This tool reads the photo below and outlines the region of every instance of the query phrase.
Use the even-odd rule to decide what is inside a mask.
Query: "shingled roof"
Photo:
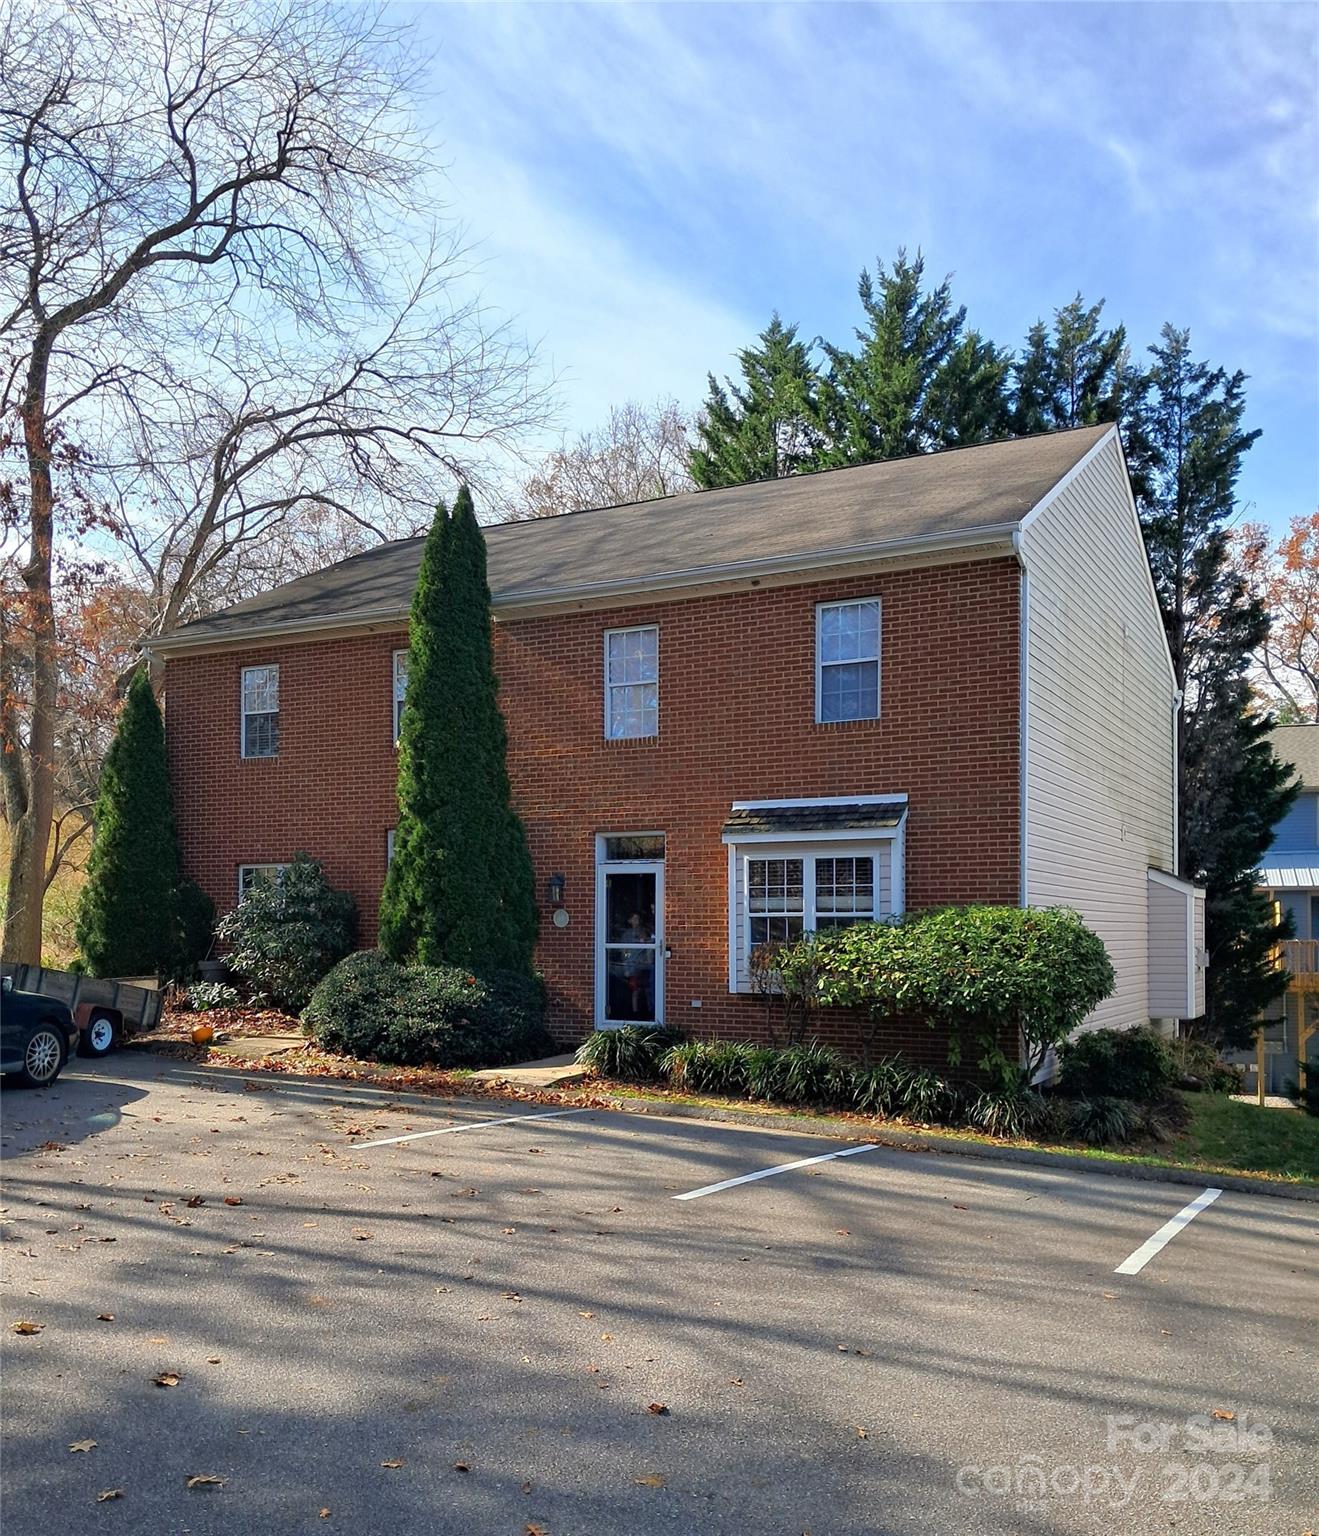
[[[1101,425],[607,508],[486,527],[490,587],[496,610],[670,589],[737,578],[815,569],[859,560],[1000,541],[1114,428]],[[402,620],[408,612],[419,566],[422,538],[388,543],[152,639],[151,648],[165,653],[254,638]]]
[[[1270,733],[1270,741],[1278,758],[1294,767],[1303,786],[1309,789],[1319,789],[1319,724],[1278,726]]]

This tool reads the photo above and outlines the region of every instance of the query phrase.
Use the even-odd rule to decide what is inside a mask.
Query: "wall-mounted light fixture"
[[[557,873],[550,876],[547,883],[547,894],[549,905],[556,907],[562,904],[564,898],[566,885],[565,876],[561,873]]]

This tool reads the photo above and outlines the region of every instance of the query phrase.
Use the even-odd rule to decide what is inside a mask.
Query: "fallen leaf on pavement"
[[[152,1379],[155,1386],[162,1388],[174,1387],[179,1384],[180,1378],[178,1374],[173,1372],[163,1372]]]
[[[66,1149],[65,1145],[53,1140],[48,1140],[40,1145],[39,1151],[61,1151]]]
[[[548,1536],[546,1529],[536,1522],[528,1522],[525,1527],[525,1536]]]
[[[460,1461],[454,1463],[454,1470],[464,1473],[470,1473],[470,1467],[467,1463]]]
[[[110,1322],[115,1320],[114,1313],[104,1312],[97,1315],[97,1320],[105,1322]]]
[[[221,1363],[221,1357],[215,1356],[207,1357],[206,1363],[214,1365]]]
[[[185,1477],[185,1486],[190,1489],[201,1487],[218,1486],[223,1486],[226,1480],[225,1478],[208,1474],[196,1474]]]
[[[670,1411],[666,1404],[658,1402],[651,1402],[648,1406],[648,1414],[659,1416],[669,1416]]]
[[[224,1204],[228,1206],[239,1206],[243,1204],[242,1198],[237,1196],[224,1196]]]
[[[85,1453],[96,1447],[98,1443],[93,1439],[87,1439],[71,1443],[68,1448],[71,1453],[83,1452]]]
[[[331,1512],[328,1507],[324,1507],[319,1510],[318,1515],[319,1519],[326,1519],[330,1518]]]
[[[633,1479],[636,1485],[656,1488],[665,1487],[665,1478],[657,1473],[650,1473]]]
[[[380,1461],[380,1467],[387,1469],[401,1469],[405,1464],[405,1460],[397,1458],[393,1458]]]
[[[123,1490],[119,1488],[114,1488],[101,1491],[97,1496],[97,1502],[105,1502],[122,1498],[124,1494]]]
[[[1236,1419],[1236,1414],[1234,1410],[1216,1408],[1211,1411],[1211,1418],[1216,1421],[1225,1422],[1232,1422]]]
[[[39,1334],[43,1331],[44,1325],[36,1321],[21,1319],[14,1322],[11,1326],[14,1333],[20,1335],[27,1336]]]
[[[196,1209],[202,1206],[206,1203],[204,1197],[197,1193],[190,1197],[186,1203],[188,1208]]]
[[[863,1440],[868,1440],[868,1430],[863,1426],[856,1426],[856,1434],[858,1439]]]

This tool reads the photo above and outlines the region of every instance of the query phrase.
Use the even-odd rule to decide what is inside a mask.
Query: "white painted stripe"
[[[470,1122],[433,1130],[412,1133],[365,1142],[354,1142],[355,1147],[364,1148],[396,1144],[446,1134],[451,1134],[505,1124],[562,1117],[591,1112],[589,1108],[576,1109],[509,1116],[478,1122]]]
[[[778,1165],[722,1181],[673,1196],[677,1200],[692,1200],[736,1186],[763,1179],[807,1166],[839,1158],[855,1155],[877,1149],[878,1144],[865,1144]]]
[[[1211,1187],[1204,1190],[1202,1194],[1176,1214],[1116,1268],[1115,1273],[1125,1275],[1136,1275],[1163,1247],[1198,1215],[1218,1198],[1223,1190]]]

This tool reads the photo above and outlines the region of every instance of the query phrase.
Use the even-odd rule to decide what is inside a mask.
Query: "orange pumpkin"
[[[214,1027],[208,1023],[199,1023],[192,1028],[191,1037],[194,1044],[202,1045],[210,1043],[214,1037]]]

